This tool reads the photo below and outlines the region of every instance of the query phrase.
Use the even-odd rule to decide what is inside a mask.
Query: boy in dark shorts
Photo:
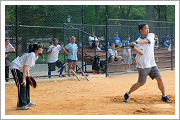
[[[142,23],[138,26],[140,33],[141,31],[141,35],[136,41],[136,43],[132,42],[133,43],[128,44],[128,46],[134,48],[134,49],[137,53],[136,58],[136,67],[138,68],[138,72],[139,76],[138,82],[137,82],[133,85],[132,86],[129,91],[125,93],[123,101],[126,102],[128,102],[128,99],[131,93],[133,92],[146,83],[146,79],[148,75],[150,76],[152,80],[155,78],[158,84],[158,88],[159,88],[162,94],[162,96],[161,100],[162,100],[165,102],[171,102],[171,101],[165,94],[165,89],[164,84],[159,71],[155,62],[154,57],[154,35],[153,33],[149,33],[149,28],[148,24],[144,23]]]
[[[65,63],[64,63],[58,59],[59,51],[62,50],[67,54],[69,55],[69,54],[65,49],[64,47],[58,44],[58,38],[54,38],[53,41],[53,45],[49,46],[47,53],[48,53],[48,75],[50,79],[51,77],[51,71],[55,71],[55,67],[56,65],[59,69],[61,66],[59,77],[67,77],[61,73],[63,72],[63,71],[65,67]]]

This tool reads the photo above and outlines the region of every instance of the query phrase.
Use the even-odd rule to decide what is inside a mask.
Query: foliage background
[[[42,25],[51,26],[63,26],[63,23],[66,23],[66,15],[70,15],[72,19],[71,23],[75,23],[80,24],[81,22],[81,12],[82,6],[80,5],[18,5],[19,14],[19,18],[23,17],[25,19],[19,19],[19,24],[26,25],[33,25],[44,26]],[[160,21],[175,22],[175,6],[173,5],[153,5],[153,8],[149,9],[147,5],[108,5],[108,17],[111,19],[119,19],[140,20],[148,20],[148,11],[152,11],[154,16],[149,16],[154,19],[154,21]],[[103,25],[105,24],[106,7],[103,5],[84,5],[84,24]],[[7,25],[11,24],[15,24],[15,18],[16,6],[14,5],[6,5],[5,8],[5,24]]]

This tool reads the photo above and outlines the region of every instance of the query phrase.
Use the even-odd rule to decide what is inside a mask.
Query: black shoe
[[[171,102],[171,101],[167,96],[163,97],[162,95],[161,101],[162,100],[165,102]]]
[[[127,103],[128,102],[129,94],[126,92],[124,96],[124,97],[123,101]]]
[[[8,82],[9,82],[9,78],[5,78],[5,81]]]

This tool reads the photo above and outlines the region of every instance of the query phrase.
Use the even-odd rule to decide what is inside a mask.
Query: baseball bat
[[[72,71],[78,80],[81,81],[79,77],[77,75],[72,69],[71,67],[71,69]]]
[[[88,82],[89,80],[83,71],[81,70],[82,73],[87,80]]]
[[[68,66],[76,77],[79,81],[81,81],[79,77],[77,75],[67,63]],[[67,60],[66,59],[66,61],[67,61]]]
[[[113,48],[113,52],[115,50],[119,50],[125,47],[128,47],[126,46],[121,46],[123,47],[119,47]]]

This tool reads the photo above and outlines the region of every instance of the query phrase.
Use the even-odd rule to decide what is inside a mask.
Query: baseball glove
[[[26,79],[33,88],[36,88],[37,87],[37,83],[35,79],[31,76],[27,76]]]

